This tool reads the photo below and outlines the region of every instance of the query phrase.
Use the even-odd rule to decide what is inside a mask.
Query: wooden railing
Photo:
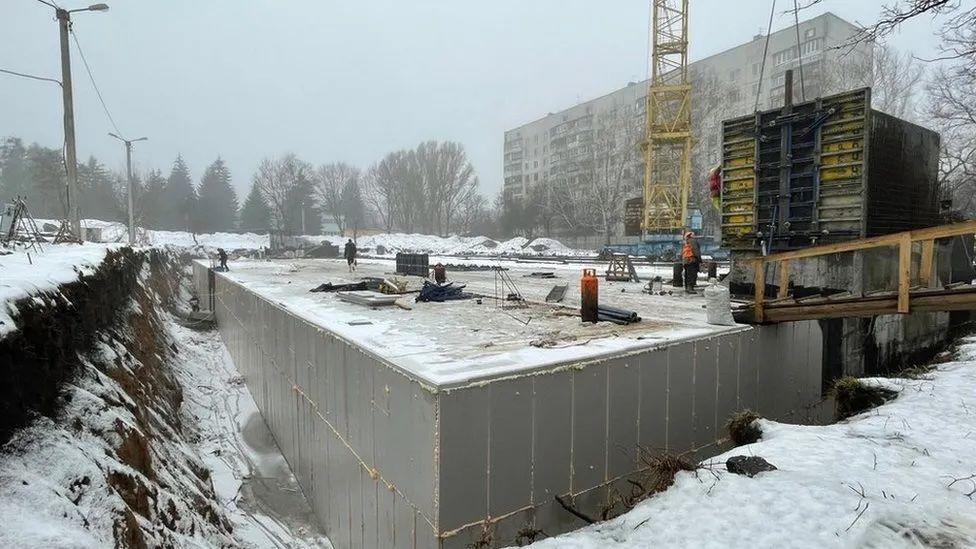
[[[912,245],[917,242],[921,242],[921,256],[918,274],[918,279],[921,286],[928,287],[931,282],[934,260],[934,242],[938,239],[963,235],[976,235],[976,220],[838,243],[776,253],[754,259],[755,272],[754,277],[755,288],[753,318],[758,322],[764,322],[766,275],[766,266],[770,264],[779,265],[778,295],[776,299],[783,299],[787,297],[791,261],[848,252],[884,247],[898,247],[898,269],[897,312],[903,314],[910,313],[910,306]]]

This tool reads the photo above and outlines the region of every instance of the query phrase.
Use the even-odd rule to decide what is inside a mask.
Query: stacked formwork
[[[580,510],[597,516],[614,494],[630,492],[626,479],[638,473],[637,447],[654,452],[713,454],[720,448],[726,419],[737,409],[752,408],[767,417],[803,420],[804,408],[820,400],[821,338],[817,323],[800,323],[743,330],[583,362],[527,369],[523,375],[476,379],[450,386],[433,384],[378,357],[221,274],[210,278],[205,265],[196,263],[193,274],[203,304],[212,296],[221,334],[271,430],[335,547],[465,547],[490,539],[490,546],[514,545],[518,534],[541,530],[553,535],[583,525],[553,501],[556,494],[570,498]]]

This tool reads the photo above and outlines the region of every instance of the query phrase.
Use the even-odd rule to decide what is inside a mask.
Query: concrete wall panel
[[[696,448],[704,447],[712,443],[716,438],[715,427],[716,407],[718,350],[719,337],[695,341],[693,407],[694,405],[693,424],[693,430],[694,444]]]
[[[609,480],[634,470],[637,458],[639,418],[640,378],[641,369],[639,354],[611,361],[607,364],[608,371],[609,397],[608,403],[609,415],[608,419],[607,472],[605,480]]]
[[[534,386],[533,443],[533,502],[537,504],[553,501],[554,496],[567,494],[571,491],[573,391],[573,371],[561,371],[548,375],[532,376]]]
[[[716,344],[718,355],[715,426],[715,432],[716,438],[724,438],[727,434],[725,427],[727,421],[737,408],[739,356],[741,344],[741,333],[717,337]]]
[[[573,410],[572,489],[574,493],[599,485],[604,481],[606,470],[607,412],[607,368],[605,363],[599,363],[590,367],[573,371]]]
[[[498,516],[516,511],[530,502],[532,493],[532,422],[533,396],[532,379],[528,378],[511,379],[490,384],[490,414],[488,511],[491,516]]]
[[[668,348],[668,409],[667,452],[678,454],[692,450],[694,442],[693,435],[693,416],[694,364],[695,352],[694,345],[679,345]]]
[[[475,390],[441,392],[439,409],[440,419],[440,479],[441,491],[439,525],[441,531],[450,530],[484,519],[488,512],[488,477],[491,424],[490,413],[491,393],[488,387],[482,387]]]
[[[664,349],[641,354],[639,360],[640,376],[639,389],[639,444],[641,449],[653,453],[660,453],[667,450],[668,410],[668,357],[669,351]]]

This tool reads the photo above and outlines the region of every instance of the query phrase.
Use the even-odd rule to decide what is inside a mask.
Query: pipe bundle
[[[642,321],[636,312],[605,305],[599,305],[598,310],[598,321],[606,321],[621,325],[625,325]]]

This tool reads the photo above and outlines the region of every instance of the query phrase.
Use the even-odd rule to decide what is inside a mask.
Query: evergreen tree
[[[166,214],[164,200],[166,180],[158,169],[148,172],[142,195],[135,195],[139,198],[136,204],[135,215],[138,226],[151,229],[159,229],[164,228],[164,219]]]
[[[199,230],[206,233],[219,232],[229,232],[235,229],[238,206],[237,197],[232,185],[230,173],[223,160],[219,156],[204,172],[199,189],[197,206]]]
[[[34,217],[59,219],[68,217],[68,207],[66,189],[66,177],[61,150],[45,148],[33,143],[27,150],[26,156],[30,185],[27,194],[29,208]]]
[[[171,230],[194,231],[196,218],[195,214],[196,194],[188,168],[180,154],[174,163],[169,177],[166,183],[163,194],[163,223],[164,227]]]
[[[112,174],[99,162],[92,155],[88,161],[78,166],[78,190],[79,210],[82,218],[109,221],[122,221],[124,217],[122,214],[125,210],[119,200],[116,188],[118,176]]]
[[[252,184],[251,189],[241,209],[239,229],[244,232],[251,232],[263,234],[269,231],[271,219],[271,209],[266,199],[262,193],[259,185]]]
[[[27,162],[27,149],[20,138],[9,137],[0,142],[0,204],[13,201],[16,197],[30,194],[30,181]]]
[[[321,234],[321,215],[316,205],[316,201],[313,196],[313,183],[309,178],[306,171],[302,170],[297,173],[293,184],[288,190],[285,196],[285,229],[288,234],[301,234],[316,235]]]

